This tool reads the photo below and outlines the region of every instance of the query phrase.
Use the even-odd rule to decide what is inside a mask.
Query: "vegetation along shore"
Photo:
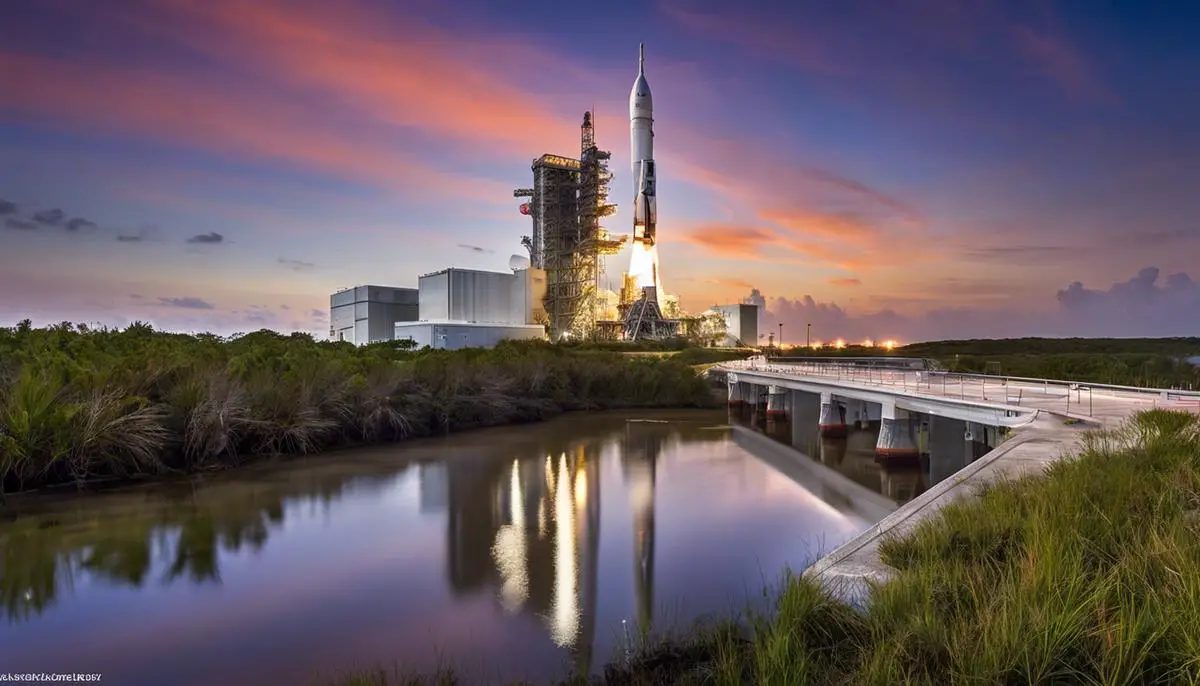
[[[703,351],[669,357],[624,355],[606,350],[558,347],[536,342],[508,342],[489,350],[413,351],[395,343],[356,347],[347,343],[315,341],[306,334],[283,335],[265,330],[231,338],[165,333],[139,323],[122,330],[95,330],[69,323],[38,330],[27,323],[0,332],[0,494],[65,484],[217,469],[271,456],[305,454],[342,446],[388,442],[478,427],[542,420],[565,411],[660,407],[684,408],[714,406],[714,392],[691,365],[710,361]]]
[[[1121,429],[1089,433],[1078,456],[1055,463],[1044,476],[996,483],[972,499],[952,504],[905,536],[889,539],[880,547],[884,562],[898,570],[893,581],[873,588],[862,609],[847,605],[831,590],[803,577],[786,579],[770,614],[749,614],[740,621],[706,625],[691,634],[651,642],[631,658],[609,666],[602,677],[572,677],[563,684],[693,684],[836,685],[1069,683],[1074,684],[1200,684],[1200,418],[1193,414],[1152,409],[1135,416]],[[383,670],[346,676],[332,683],[361,686],[468,683],[448,671],[425,679]]]

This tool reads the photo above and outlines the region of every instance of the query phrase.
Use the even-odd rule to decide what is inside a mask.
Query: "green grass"
[[[67,324],[36,330],[27,324],[0,330],[0,493],[157,474],[221,469],[268,456],[311,454],[335,447],[387,442],[472,428],[541,420],[565,411],[660,407],[710,407],[716,403],[711,387],[697,375],[687,350],[669,357],[629,356],[610,351],[510,341],[489,350],[412,351],[394,343],[357,347],[347,343],[319,342],[302,333],[286,336],[266,330],[230,338],[163,333],[138,323],[123,330],[94,330]]]
[[[619,684],[1025,684],[1200,684],[1200,418],[1193,414],[1157,410],[1140,413],[1119,429],[1088,434],[1080,456],[1055,463],[1044,476],[990,485],[976,497],[950,505],[903,537],[887,539],[881,546],[882,559],[896,570],[894,581],[871,588],[864,610],[853,609],[827,588],[802,577],[787,580],[770,614],[748,614],[740,626],[726,625],[645,647],[633,660],[612,666],[594,683]],[[374,685],[411,682],[375,680]]]

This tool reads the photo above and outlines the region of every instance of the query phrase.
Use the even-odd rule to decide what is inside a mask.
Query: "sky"
[[[327,334],[329,293],[358,283],[415,286],[419,275],[451,266],[504,271],[531,227],[511,191],[531,185],[530,160],[544,153],[577,155],[583,112],[595,108],[598,145],[612,151],[614,233],[631,232],[628,101],[643,40],[654,102],[661,272],[664,286],[690,311],[749,299],[764,305],[763,323],[795,343],[810,322],[815,338],[924,340],[949,337],[1200,335],[1200,263],[1200,89],[1200,45],[1194,39],[1200,6],[1157,0],[1118,2],[1027,0],[846,0],[837,3],[658,0],[593,3],[389,0],[8,0],[0,5],[0,326],[31,317],[38,325],[66,320],[118,325],[141,319],[164,328],[228,333],[265,327]],[[629,261],[628,252],[607,259],[612,284]]]

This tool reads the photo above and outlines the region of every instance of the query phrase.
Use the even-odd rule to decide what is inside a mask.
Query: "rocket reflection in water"
[[[494,586],[500,606],[509,614],[532,616],[545,626],[554,643],[573,651],[577,670],[589,670],[595,630],[599,531],[599,474],[597,468],[598,447],[579,445],[566,452],[500,462],[449,465],[450,501],[448,523],[448,546],[450,582],[455,593],[463,594]]]
[[[504,613],[533,618],[544,626],[553,643],[572,651],[577,671],[590,671],[596,631],[600,529],[600,457],[617,446],[606,441],[530,451],[539,457],[521,457],[507,461],[451,462],[447,464],[449,497],[447,565],[452,591],[461,596],[491,588]],[[632,422],[626,425],[620,460],[621,470],[632,506],[635,608],[638,624],[643,632],[650,630],[653,607],[656,463],[674,431],[666,424]]]
[[[665,424],[630,422],[626,426],[625,450],[622,459],[622,470],[629,488],[631,504],[633,509],[635,592],[639,630],[644,634],[649,632],[653,619],[654,584],[655,522],[655,503],[657,462],[671,435]]]

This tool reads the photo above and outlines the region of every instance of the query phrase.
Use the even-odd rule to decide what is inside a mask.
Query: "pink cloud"
[[[1089,100],[1110,98],[1111,94],[1096,76],[1081,54],[1072,47],[1064,38],[1025,26],[1015,26],[1012,30],[1014,44],[1019,54],[1050,79],[1056,83],[1070,96]]]
[[[0,91],[0,104],[29,120],[70,129],[145,137],[243,159],[271,159],[322,172],[333,172],[377,186],[459,192],[493,200],[502,195],[503,184],[440,172],[414,156],[380,145],[379,141],[346,131],[334,131],[314,119],[310,111],[297,103],[249,91],[234,91],[196,74],[173,74],[150,67],[132,68],[93,62],[73,62],[0,52],[0,80],[8,85]]]

